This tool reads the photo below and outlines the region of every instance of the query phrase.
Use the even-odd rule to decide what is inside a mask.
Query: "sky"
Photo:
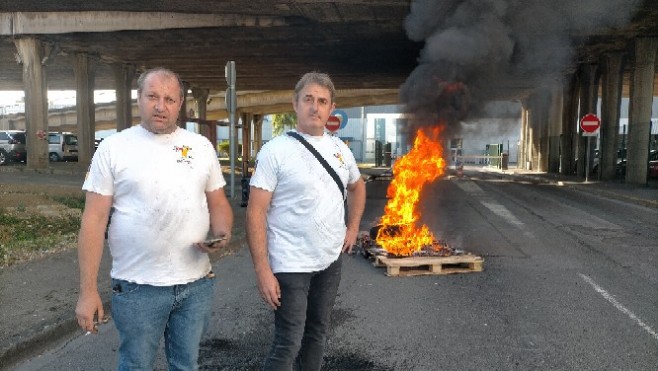
[[[49,105],[53,106],[56,108],[67,106],[76,106],[76,94],[74,90],[62,91],[58,91],[50,90],[48,94]],[[0,91],[0,112],[4,112],[3,107],[10,107],[18,108],[22,111],[23,107],[14,107],[18,103],[23,103],[24,97],[24,91]],[[96,90],[94,99],[95,103],[106,103],[116,101],[115,90]],[[96,137],[103,138],[108,136],[116,132],[116,129],[96,131]],[[15,112],[11,109],[6,111],[7,112]],[[135,97],[136,93],[133,93],[133,97]]]
[[[0,91],[0,106],[11,105],[21,100],[22,100],[24,94],[23,91]]]
[[[75,99],[76,95],[74,90],[60,91],[52,90],[48,92],[48,100],[57,105],[62,104],[60,105],[69,104],[74,106],[76,102]],[[9,106],[23,102],[24,92],[22,91],[0,91],[0,107]],[[114,90],[96,90],[94,99],[95,103],[106,103],[114,101],[116,99]]]

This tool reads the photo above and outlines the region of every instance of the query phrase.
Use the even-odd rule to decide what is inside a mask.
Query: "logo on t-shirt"
[[[179,152],[180,152],[181,156],[182,157],[177,160],[177,163],[183,163],[190,164],[193,158],[191,155],[192,148],[186,145],[182,145],[184,146],[174,146],[174,151]]]
[[[346,168],[345,162],[343,158],[343,156],[341,152],[339,152],[334,154],[334,157],[336,157],[340,164],[341,169],[342,168]]]

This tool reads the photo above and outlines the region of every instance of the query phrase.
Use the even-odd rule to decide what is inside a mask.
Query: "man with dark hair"
[[[297,117],[296,133],[276,137],[263,146],[257,157],[257,165],[251,180],[250,196],[247,211],[247,236],[261,296],[274,311],[275,323],[274,341],[264,366],[264,370],[320,370],[330,318],[341,276],[341,252],[349,252],[356,240],[365,204],[365,186],[351,150],[338,138],[324,133],[324,127],[335,105],[334,101],[335,89],[329,75],[313,72],[303,76],[296,86],[292,103]],[[335,174],[331,175],[314,154],[292,135],[298,135],[315,149]],[[344,189],[347,190],[348,210],[344,209]],[[347,226],[343,217],[347,210],[348,216]]]

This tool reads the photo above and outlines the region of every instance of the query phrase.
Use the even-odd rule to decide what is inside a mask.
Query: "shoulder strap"
[[[316,158],[323,166],[336,183],[340,191],[344,199],[345,197],[345,193],[344,186],[342,182],[339,177],[334,170],[313,146],[306,141],[302,136],[295,132],[290,131],[286,134],[293,137],[303,144]]]

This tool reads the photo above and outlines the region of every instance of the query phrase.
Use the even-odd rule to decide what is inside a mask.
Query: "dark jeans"
[[[324,271],[305,273],[279,273],[275,275],[278,280],[281,290],[281,305],[275,312],[275,332],[272,346],[264,367],[266,371],[280,370],[285,371],[298,370],[307,371],[320,370],[329,326],[331,313],[335,300],[340,282],[342,261],[342,255]]]

